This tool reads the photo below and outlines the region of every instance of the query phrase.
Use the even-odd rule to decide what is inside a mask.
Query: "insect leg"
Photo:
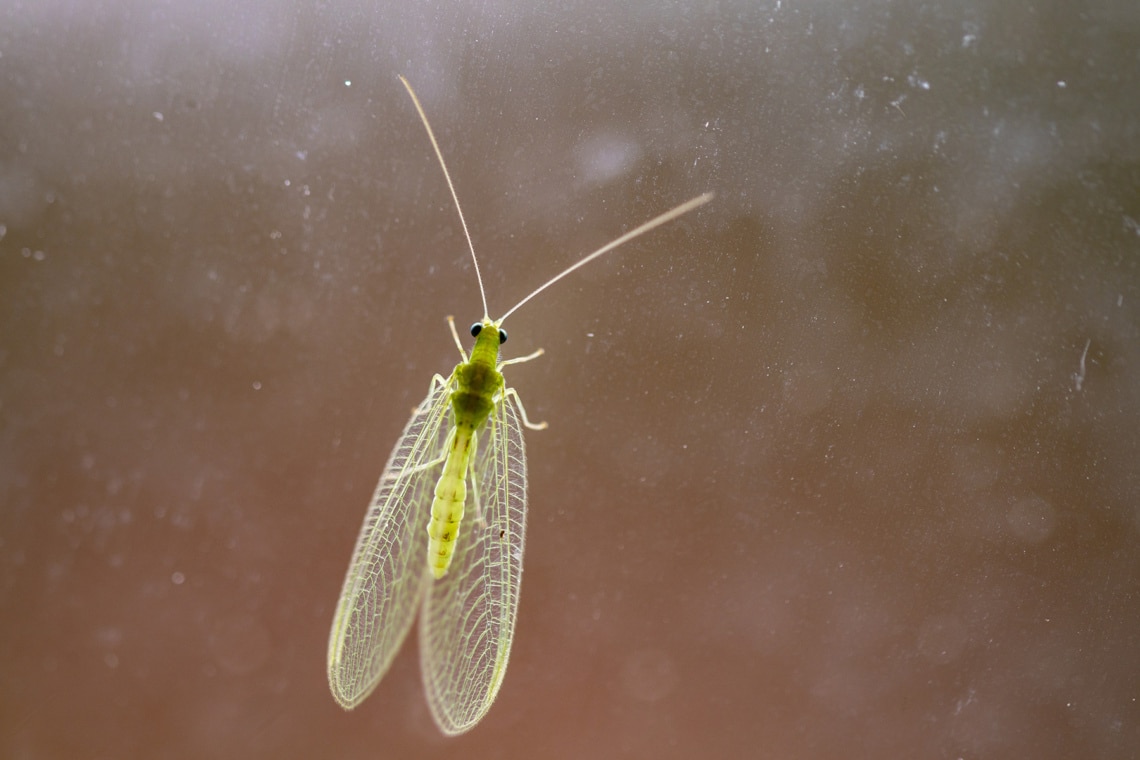
[[[429,409],[433,399],[434,391],[437,386],[445,386],[451,382],[452,378],[445,379],[437,373],[433,376],[431,388],[428,396],[420,406],[413,408],[411,413],[415,415],[424,413]]]
[[[413,474],[429,470],[444,463],[452,446],[452,441],[455,435],[454,427],[448,434],[444,445],[439,456],[409,469],[401,470],[397,472],[386,472],[383,476],[383,480],[395,480]]]
[[[453,315],[448,315],[446,319],[449,325],[451,333],[462,358],[463,363],[469,362],[467,354],[464,349],[457,331],[454,320]]]
[[[408,475],[424,471],[438,466],[444,463],[447,458],[447,449],[445,449],[443,454],[436,458],[412,468],[398,472],[386,472],[383,476],[383,480],[388,481],[395,480]]]
[[[544,354],[544,349],[540,348],[528,355],[499,362],[498,369],[500,370],[505,366],[524,363],[532,360]]]
[[[487,525],[482,508],[482,503],[479,486],[478,474],[473,469],[469,475],[471,486],[471,491],[472,501],[475,508],[475,514],[474,518],[479,527],[485,529]]]
[[[538,423],[532,423],[529,419],[520,398],[514,388],[509,388],[504,391],[504,397],[508,395],[512,397],[517,405],[520,415],[525,426],[532,430],[541,430],[545,429],[549,426],[545,421]]]

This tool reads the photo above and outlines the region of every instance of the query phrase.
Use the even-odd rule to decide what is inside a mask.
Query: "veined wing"
[[[450,426],[449,401],[452,381],[435,376],[427,397],[415,410],[389,458],[371,501],[342,589],[330,635],[328,655],[328,677],[333,696],[346,710],[355,706],[370,693],[387,670],[411,626],[426,583],[426,529],[432,496],[442,463],[430,464],[439,457]]]
[[[491,705],[505,675],[517,614],[525,535],[526,505],[526,468],[524,439],[514,396],[508,393],[497,403],[483,430],[477,434],[467,509],[456,543],[456,553],[447,575],[429,584],[420,624],[421,665],[429,707],[440,730],[449,735],[465,732],[481,719]]]

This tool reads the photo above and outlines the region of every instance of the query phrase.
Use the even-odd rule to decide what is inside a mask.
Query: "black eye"
[[[477,337],[482,329],[482,322],[476,322],[471,325],[470,332],[473,337]]]
[[[508,336],[506,331],[500,328],[499,333],[500,345],[504,344],[507,340]]]

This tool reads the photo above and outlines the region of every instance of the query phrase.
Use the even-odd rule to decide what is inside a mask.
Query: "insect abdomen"
[[[442,473],[436,485],[429,524],[428,566],[434,578],[442,578],[450,566],[459,529],[465,511],[466,493],[466,476],[474,439],[472,430],[465,427],[456,427],[453,432],[451,443]]]

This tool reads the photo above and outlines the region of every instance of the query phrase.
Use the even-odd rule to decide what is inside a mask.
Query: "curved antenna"
[[[515,311],[534,297],[567,275],[597,258],[625,243],[708,202],[714,198],[714,193],[706,192],[646,222],[583,258],[546,282],[528,295],[505,313],[495,324],[501,325],[503,321]]]
[[[470,235],[449,173],[435,136],[422,106],[416,94],[410,84],[402,75],[398,75],[412,99],[416,109],[426,130],[443,172],[458,213],[465,236],[467,240],[473,261],[484,309],[484,321],[489,320],[487,304],[484,287],[479,266]]]

